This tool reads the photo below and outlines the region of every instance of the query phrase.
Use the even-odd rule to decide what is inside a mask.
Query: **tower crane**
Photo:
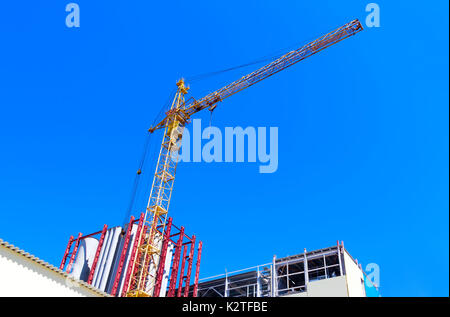
[[[188,92],[189,88],[181,78],[177,83],[177,90],[170,108],[161,121],[150,128],[148,132],[152,133],[160,129],[164,129],[161,146],[148,202],[144,218],[144,223],[136,234],[136,238],[139,244],[137,250],[134,254],[127,271],[123,294],[129,297],[137,297],[152,296],[156,286],[156,273],[159,262],[159,254],[161,249],[162,237],[158,230],[160,227],[164,233],[174,182],[177,163],[177,158],[184,127],[189,123],[191,116],[205,109],[214,110],[219,102],[297,63],[302,60],[315,54],[335,44],[360,32],[363,28],[360,21],[356,19],[331,32],[324,35],[296,50],[291,51],[257,70],[213,92],[198,100],[192,99],[185,101],[185,96]]]

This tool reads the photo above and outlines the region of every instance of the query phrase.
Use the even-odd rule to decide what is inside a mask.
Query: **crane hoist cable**
[[[149,150],[152,133],[148,132],[145,142],[143,151],[135,176],[128,206],[125,216],[123,220],[123,224],[122,228],[125,228],[125,226],[128,222],[130,216],[136,203],[137,194],[139,187],[140,181],[142,177],[144,167]],[[164,112],[166,110],[167,110],[174,95],[177,89],[173,89],[168,98],[159,111],[152,124],[153,126]]]
[[[249,62],[239,65],[219,70],[191,76],[186,77],[185,80],[188,82],[195,82],[214,76],[227,72],[254,65],[260,64],[264,62],[268,62],[279,58],[285,54],[286,52],[299,45],[305,43],[305,40],[294,43],[289,46],[282,49],[279,49],[270,54],[264,56]],[[317,37],[311,37],[306,41],[309,42]],[[334,29],[329,29],[328,33]]]
[[[159,111],[152,124],[152,126],[156,123],[163,113],[164,111],[168,110],[169,107],[171,102],[172,101],[177,89],[175,88],[173,88],[167,100],[163,105]]]
[[[194,82],[217,75],[234,70],[262,63],[273,59],[273,57],[269,58],[266,58],[258,60],[244,64],[224,69],[216,71],[206,73],[192,76],[187,78],[186,80],[190,82]]]
[[[140,160],[138,169],[135,175],[135,177],[133,185],[129,204],[123,221],[123,225],[122,228],[125,228],[125,224],[127,223],[130,216],[135,203],[137,191],[139,186],[140,181],[143,167],[147,156],[149,144],[150,144],[150,140],[152,133],[148,132],[145,143],[143,152]]]

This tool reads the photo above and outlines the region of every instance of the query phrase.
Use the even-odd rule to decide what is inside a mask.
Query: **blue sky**
[[[339,239],[362,264],[377,263],[381,271],[381,292],[383,296],[448,296],[449,151],[448,146],[448,2],[378,1],[381,11],[381,27],[370,28],[222,102],[213,115],[213,125],[223,128],[227,126],[279,127],[279,165],[276,174],[259,174],[256,163],[185,163],[179,165],[170,212],[176,224],[184,226],[204,241],[201,277],[269,262],[274,253],[279,257],[333,245]],[[177,79],[240,65],[303,44],[355,18],[365,21],[365,1],[173,1],[169,2],[80,0],[81,28],[65,27],[65,1],[4,2],[0,9],[0,212],[0,237],[58,266],[70,235],[100,230],[103,224],[120,225],[126,211],[135,174],[148,128],[173,89]],[[234,80],[255,68],[250,67],[191,84],[191,95],[197,98]],[[149,159],[138,198],[141,206],[145,202],[154,162]],[[160,141],[159,135],[152,138],[153,159]],[[209,122],[207,113],[197,116]]]

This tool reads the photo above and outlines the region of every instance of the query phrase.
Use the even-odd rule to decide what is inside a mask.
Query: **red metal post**
[[[187,246],[186,244],[183,248],[183,253],[181,265],[180,276],[178,291],[177,293],[177,297],[181,297],[182,288],[184,280],[184,273],[186,257],[187,250]]]
[[[194,234],[192,237],[190,250],[189,257],[188,267],[186,277],[185,284],[184,297],[188,297],[189,290],[190,286],[190,280],[192,269],[193,260],[194,254],[194,250],[196,238]]]
[[[92,265],[91,270],[90,268],[89,276],[87,282],[88,284],[92,284],[92,279],[93,281],[94,274],[97,264],[100,252],[103,244],[107,229],[107,225],[105,224],[103,227],[96,252]]]
[[[80,239],[82,235],[82,233],[80,232],[75,243],[74,250],[72,252],[70,260],[68,265],[67,268],[66,272],[69,273],[72,267],[75,257],[75,256],[77,252],[80,241]]]
[[[134,269],[132,272],[132,277],[130,277],[130,279],[133,284],[129,285],[128,288],[129,289],[135,287],[136,279],[131,279],[134,277],[138,277],[136,276],[137,274],[141,263],[143,263],[143,259],[142,255],[144,250],[141,248],[139,247],[143,245],[144,245],[146,236],[145,235],[146,232],[148,232],[148,225],[144,225],[143,229],[143,233],[141,237],[141,240],[139,244],[136,259],[139,263],[134,265]],[[144,255],[145,257],[145,252]]]
[[[168,222],[166,226],[166,230],[160,257],[158,270],[157,273],[155,286],[154,290],[153,297],[159,297],[161,288],[162,280],[164,273],[167,250],[170,238],[170,234],[172,223],[172,219],[173,218],[169,217]]]
[[[71,235],[67,246],[59,268],[61,270],[63,270],[66,262],[67,258],[68,255],[73,242],[74,237],[72,236]]]
[[[181,227],[180,230],[179,237],[176,248],[172,267],[170,281],[168,295],[166,296],[170,297],[174,297],[177,278],[180,257],[182,244],[184,236],[184,227]]]
[[[143,223],[144,217],[144,213],[141,213],[139,220],[138,225],[136,232],[136,235],[133,246],[130,256],[130,258],[126,272],[124,283],[122,290],[122,297],[125,297],[126,295],[130,277],[131,275],[137,249],[140,244],[139,240],[140,240],[138,235],[141,231],[141,230]]]
[[[130,243],[131,232],[133,225],[134,220],[134,216],[131,216],[130,222],[127,229],[123,247],[122,250],[119,262],[118,268],[111,293],[111,295],[115,296],[119,284],[122,271],[126,257],[126,254],[128,249],[129,241]]]
[[[198,246],[197,257],[196,271],[195,276],[193,293],[193,297],[197,297],[198,293],[198,284],[199,276],[200,264],[202,248],[202,241],[200,241]]]

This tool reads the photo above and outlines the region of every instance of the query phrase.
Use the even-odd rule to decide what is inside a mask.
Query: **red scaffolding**
[[[158,232],[163,236],[163,239],[159,262],[156,275],[153,297],[158,297],[162,294],[168,297],[189,297],[191,275],[195,250],[196,239],[195,235],[190,236],[185,233],[184,227],[177,227],[172,222],[172,218],[169,218],[163,233],[161,227],[157,227]],[[109,276],[113,286],[110,293],[114,296],[125,296],[132,268],[136,253],[139,252],[138,242],[135,238],[132,244],[131,232],[134,224],[137,224],[139,230],[143,225],[143,218],[144,214],[141,214],[138,220],[132,217],[127,225],[123,243],[120,250],[116,250],[120,254],[118,266],[114,276]],[[93,279],[108,227],[104,225],[102,230],[83,236],[80,232],[75,240],[71,235],[63,257],[60,267],[62,271],[66,266],[66,270],[69,274],[76,257],[79,245],[82,240],[89,237],[97,237],[99,242],[91,268],[89,272],[87,283],[92,284]],[[195,265],[195,275],[192,296],[197,297],[198,282],[202,245],[200,240],[197,250],[197,261]],[[173,245],[173,249],[170,254],[171,258],[170,265],[166,267],[169,245]],[[168,286],[166,292],[162,291],[163,280],[164,276],[168,281]],[[119,293],[120,280],[123,280],[122,292]],[[130,260],[126,263],[128,253]]]

